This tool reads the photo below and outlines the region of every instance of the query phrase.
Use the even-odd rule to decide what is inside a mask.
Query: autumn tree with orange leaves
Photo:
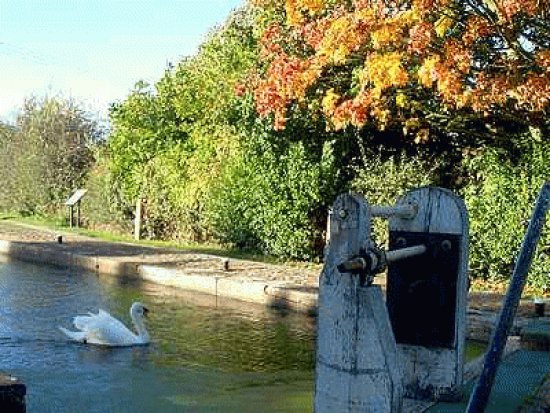
[[[141,85],[123,102],[112,107],[107,156],[110,176],[100,182],[113,183],[108,192],[118,203],[117,210],[132,211],[138,196],[147,198],[147,236],[211,240],[282,257],[307,260],[321,258],[324,249],[327,211],[338,194],[350,190],[361,193],[373,204],[391,204],[405,191],[428,184],[449,188],[464,199],[468,209],[471,246],[469,260],[472,277],[495,279],[508,276],[537,192],[550,175],[550,123],[548,116],[550,41],[547,0],[414,0],[406,1],[330,0],[249,0],[208,37],[196,55],[185,58],[166,73],[154,86]],[[550,294],[549,260],[534,259],[529,284]],[[376,242],[383,243],[387,230],[375,223]],[[550,245],[550,228],[543,239],[541,245]]]
[[[418,143],[429,142],[435,134],[448,136],[462,131],[466,122],[475,120],[486,129],[481,133],[505,133],[511,123],[538,125],[543,124],[548,110],[550,91],[550,30],[548,2],[537,0],[423,0],[401,1],[349,0],[254,0],[254,5],[273,17],[265,22],[261,38],[260,55],[264,65],[248,75],[246,83],[254,97],[257,113],[262,117],[271,117],[275,130],[283,130],[288,120],[298,112],[306,111],[311,118],[325,120],[327,130],[338,131],[349,127],[360,129],[367,125],[374,126],[379,130],[396,130],[408,140]]]

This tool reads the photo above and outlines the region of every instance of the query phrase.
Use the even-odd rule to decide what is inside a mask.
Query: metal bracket
[[[374,280],[374,276],[385,271],[389,263],[396,262],[411,257],[423,254],[427,251],[426,245],[414,245],[416,246],[407,247],[396,250],[386,251],[376,247],[371,247],[366,250],[361,250],[360,254],[338,265],[337,269],[342,273],[360,274],[360,284],[370,286]]]

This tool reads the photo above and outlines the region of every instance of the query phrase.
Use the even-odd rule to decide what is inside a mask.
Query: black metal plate
[[[390,264],[388,271],[387,290],[387,305],[394,334],[398,343],[432,347],[440,347],[453,348],[455,341],[455,320],[461,236],[456,234],[429,233],[390,231],[389,250],[424,244],[429,248],[425,254]],[[451,241],[445,244],[442,248],[443,241]]]

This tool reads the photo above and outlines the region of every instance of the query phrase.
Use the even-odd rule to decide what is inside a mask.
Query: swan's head
[[[149,310],[141,303],[139,302],[134,302],[131,307],[130,312],[130,314],[134,317],[138,317],[142,318],[146,316]]]

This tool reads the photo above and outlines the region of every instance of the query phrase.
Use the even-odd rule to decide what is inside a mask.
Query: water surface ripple
[[[16,375],[26,383],[28,412],[77,413],[133,412],[311,412],[314,335],[313,320],[303,316],[279,312],[248,304],[239,304],[152,284],[83,272],[21,263],[0,261],[0,370]],[[102,308],[129,324],[128,308],[135,299],[143,302],[152,310],[147,324],[154,342],[146,347],[110,349],[69,343],[56,326],[69,327],[73,316]]]

